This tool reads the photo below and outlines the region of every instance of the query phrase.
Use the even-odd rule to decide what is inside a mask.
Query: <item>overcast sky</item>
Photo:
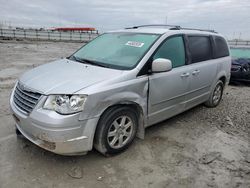
[[[229,38],[238,37],[250,39],[250,0],[163,0],[153,0],[149,1],[145,0],[85,0],[13,0],[0,0],[0,23],[6,23],[15,26],[45,27],[64,26],[86,26],[95,27],[101,31],[117,29],[135,25],[146,24],[156,24],[165,23],[197,28],[214,29]]]

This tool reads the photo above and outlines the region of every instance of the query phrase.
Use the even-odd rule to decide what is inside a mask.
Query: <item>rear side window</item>
[[[210,38],[207,36],[189,36],[188,38],[189,48],[191,56],[192,62],[193,63],[204,61],[211,59],[212,59],[212,50]]]
[[[154,56],[153,55],[153,60],[157,59],[158,58],[163,58],[168,59],[172,61],[172,66],[173,68],[185,65],[185,51],[184,44],[182,36],[176,36],[178,37],[173,37],[165,41],[156,52]]]
[[[214,36],[215,46],[215,58],[219,58],[229,56],[229,50],[225,39],[221,37],[217,36]]]

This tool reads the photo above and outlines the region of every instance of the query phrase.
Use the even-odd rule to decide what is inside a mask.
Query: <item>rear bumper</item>
[[[93,141],[95,130],[98,120],[98,118],[95,118],[84,120],[79,121],[80,114],[66,115],[61,115],[55,112],[41,109],[42,108],[36,108],[28,115],[26,115],[19,110],[16,106],[13,101],[13,96],[11,96],[10,101],[10,107],[16,122],[16,128],[29,140],[38,146],[54,153],[65,155],[71,155],[84,154],[91,150],[93,146]],[[42,99],[39,103],[43,102]]]

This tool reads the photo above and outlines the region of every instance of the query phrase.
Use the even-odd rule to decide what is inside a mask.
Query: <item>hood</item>
[[[249,64],[250,66],[250,58],[238,58],[236,59],[232,59],[232,64],[239,64],[237,65],[244,64]]]
[[[33,89],[41,93],[46,94],[71,94],[76,92],[82,89],[97,83],[113,78],[120,75],[124,71],[95,66],[93,65],[84,64],[66,59],[60,59],[62,60],[55,61],[35,68],[29,71],[22,75],[19,81],[23,84],[28,88]]]

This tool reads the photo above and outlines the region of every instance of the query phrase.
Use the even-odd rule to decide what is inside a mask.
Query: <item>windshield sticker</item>
[[[141,47],[145,44],[144,43],[132,41],[128,41],[125,45],[130,46],[137,47]]]

